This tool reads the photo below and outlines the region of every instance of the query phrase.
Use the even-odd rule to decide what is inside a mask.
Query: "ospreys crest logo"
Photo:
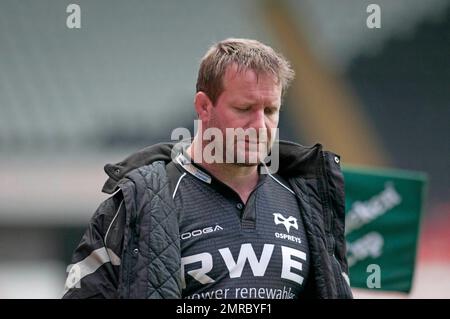
[[[286,218],[282,215],[279,213],[274,213],[274,221],[275,225],[282,224],[284,225],[288,233],[289,233],[290,227],[293,227],[298,230],[298,228],[297,219],[291,216],[290,216],[287,218]]]

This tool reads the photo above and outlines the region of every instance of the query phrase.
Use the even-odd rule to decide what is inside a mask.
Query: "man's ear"
[[[208,121],[210,117],[210,111],[213,106],[212,102],[209,98],[204,92],[200,91],[196,93],[194,100],[195,109],[197,113],[198,117],[201,121]]]

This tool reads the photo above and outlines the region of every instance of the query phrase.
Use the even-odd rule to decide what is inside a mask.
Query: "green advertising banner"
[[[426,176],[422,173],[385,169],[373,169],[367,168],[345,167],[343,170],[345,182],[347,255],[348,259],[351,287],[390,291],[408,292],[411,290],[415,264],[420,222],[425,197],[426,181]]]

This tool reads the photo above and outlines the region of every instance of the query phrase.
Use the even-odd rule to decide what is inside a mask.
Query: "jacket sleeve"
[[[67,268],[68,273],[64,289],[63,299],[76,298],[118,298],[118,292],[119,273],[121,262],[121,254],[123,246],[123,237],[125,221],[125,207],[121,191],[118,192],[103,202],[96,211],[90,221],[88,227],[73,254],[71,263]]]

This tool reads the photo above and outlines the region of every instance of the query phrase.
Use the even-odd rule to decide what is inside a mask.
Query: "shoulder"
[[[158,182],[167,182],[166,163],[163,161],[156,161],[150,164],[142,166],[138,168],[134,169],[125,175],[123,179],[118,183],[119,187],[129,186],[133,184],[138,187],[144,186],[154,188],[158,186]]]
[[[119,182],[118,187],[122,190],[125,202],[128,207],[134,207],[134,209],[138,209],[143,202],[156,200],[156,202],[164,201],[168,204],[171,198],[170,191],[172,189],[171,184],[171,180],[167,170],[169,164],[163,161],[156,161],[148,165],[142,166],[131,171],[125,175],[123,179]]]

